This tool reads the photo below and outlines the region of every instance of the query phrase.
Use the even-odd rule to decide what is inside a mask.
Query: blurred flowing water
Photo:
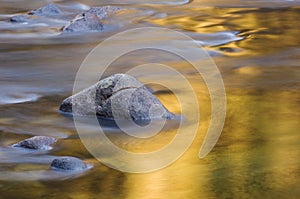
[[[31,24],[13,24],[8,21],[10,16],[37,8],[51,2],[45,1],[0,0],[0,7],[0,178],[0,198],[244,198],[300,198],[300,114],[300,96],[299,91],[300,83],[300,39],[299,34],[300,2],[296,0],[257,1],[171,0],[151,0],[142,2],[133,0],[114,1],[76,1],[59,0],[53,1],[66,12],[66,18]],[[221,72],[227,94],[227,116],[224,129],[218,143],[210,154],[203,159],[198,159],[198,153],[210,121],[210,98],[205,84],[200,76],[185,61],[171,55],[166,55],[159,59],[155,52],[147,51],[134,52],[120,58],[106,71],[106,75],[125,72],[138,64],[160,61],[173,67],[185,75],[195,89],[201,109],[201,120],[198,133],[192,145],[180,159],[168,167],[158,171],[146,174],[132,174],[124,173],[108,168],[93,158],[81,143],[72,120],[59,114],[58,108],[62,100],[71,94],[76,73],[81,63],[90,51],[103,40],[116,33],[130,28],[147,26],[164,27],[183,32],[201,44],[212,57]],[[123,11],[105,22],[102,33],[60,34],[60,27],[77,14],[93,6],[109,5],[122,7]],[[172,140],[175,130],[162,132],[156,137],[140,141],[124,138],[118,134],[109,135],[114,142],[131,151],[142,152],[159,149]],[[92,164],[93,168],[82,174],[61,174],[49,170],[49,162],[56,156],[76,156]],[[34,135],[46,135],[61,138],[52,151],[34,152],[10,148],[12,144]],[[173,94],[162,88],[153,86],[153,90],[166,107],[173,112],[180,113],[180,107]],[[174,82],[175,87],[180,91],[180,86],[167,74],[158,73],[150,68],[136,77],[142,81],[153,76]],[[133,41],[125,41],[114,44],[117,46],[131,45]]]

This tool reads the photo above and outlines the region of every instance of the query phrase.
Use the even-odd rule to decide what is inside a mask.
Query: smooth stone
[[[51,17],[59,15],[63,14],[62,13],[62,12],[58,7],[57,5],[53,4],[49,4],[47,5],[46,5],[40,8],[36,9],[33,10],[28,13],[28,15],[32,15],[41,16]]]
[[[29,149],[42,150],[47,150],[51,149],[51,145],[52,145],[57,141],[56,139],[52,137],[42,136],[36,136],[29,138],[19,142],[13,145],[13,147],[20,147]]]
[[[161,103],[143,84],[133,77],[126,74],[116,74],[101,80],[92,86],[76,94],[65,99],[60,106],[60,110],[63,112],[71,113],[84,116],[96,114],[98,116],[105,118],[117,120],[118,119],[125,120],[144,121],[148,121],[152,119],[174,119],[175,115],[169,112]]]
[[[59,157],[54,159],[51,164],[51,168],[55,170],[72,171],[79,171],[87,169],[87,164],[81,160],[77,158],[73,157]]]
[[[78,16],[74,19],[67,25],[62,29],[64,33],[65,32],[98,32],[103,30],[103,26],[100,20],[96,15],[88,13],[85,13]]]

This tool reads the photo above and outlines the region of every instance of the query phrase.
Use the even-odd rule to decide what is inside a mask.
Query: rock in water
[[[27,15],[22,15],[24,14],[20,15],[16,15],[10,18],[10,21],[16,23],[21,23],[28,22],[28,20],[30,20]]]
[[[93,7],[87,11],[85,12],[88,13],[93,14],[97,16],[101,20],[106,18],[110,15],[120,10],[121,10],[121,9],[117,7],[108,6],[104,6],[102,7]]]
[[[51,164],[51,168],[55,170],[70,171],[79,171],[87,169],[87,164],[81,160],[77,158],[73,157],[61,157],[54,159]]]
[[[86,32],[97,31],[101,31],[103,28],[102,23],[101,23],[99,18],[96,15],[88,13],[84,13],[78,16],[70,22],[71,23],[67,25],[63,28],[63,32]]]
[[[21,23],[28,22],[35,18],[32,16],[37,16],[53,18],[60,16],[62,13],[62,11],[54,4],[49,4],[45,6],[28,12],[27,14],[23,14],[12,16],[10,19],[11,22],[17,23]]]
[[[62,14],[62,11],[54,4],[49,4],[45,6],[40,8],[36,9],[33,10],[28,13],[30,15],[43,16],[50,17]]]
[[[42,150],[47,150],[51,149],[51,145],[53,145],[56,141],[56,139],[52,137],[42,136],[36,136],[29,138],[19,142],[13,145],[15,147],[20,147],[29,149]]]
[[[86,11],[78,15],[72,20],[64,25],[60,30],[64,32],[99,32],[103,30],[103,25],[101,20],[105,19],[109,16],[122,9],[112,6],[104,6],[102,7],[93,7]],[[32,10],[25,14],[21,14],[10,17],[10,22],[17,23],[28,23],[36,20],[38,21],[42,18],[50,18],[59,19],[63,17],[63,13],[56,4],[49,4],[40,8]]]
[[[95,114],[98,116],[105,118],[119,120],[117,119],[123,120],[144,121],[148,122],[152,119],[174,119],[175,115],[169,112],[161,103],[143,84],[133,77],[126,74],[116,74],[101,80],[94,85],[74,95],[69,97],[62,102],[60,109],[63,112],[72,113],[78,115],[83,115],[83,116]]]
[[[93,7],[87,11],[75,17],[69,24],[62,28],[63,32],[98,32],[103,30],[103,26],[101,20],[103,20],[120,9],[121,8],[108,6],[104,6],[102,7]]]

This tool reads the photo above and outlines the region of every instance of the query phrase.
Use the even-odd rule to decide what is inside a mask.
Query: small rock
[[[87,164],[81,160],[77,158],[73,157],[61,157],[54,159],[51,164],[51,168],[55,170],[72,171],[79,171],[87,169]]]
[[[103,26],[99,19],[96,15],[88,13],[85,13],[78,16],[73,20],[71,21],[69,25],[67,25],[63,28],[63,32],[86,32],[97,31],[101,31],[103,30]]]
[[[62,11],[54,4],[49,4],[47,5],[37,9],[35,9],[29,12],[28,15],[44,16],[48,17],[52,17],[57,15],[61,15],[62,13]]]
[[[116,7],[108,6],[104,6],[102,7],[93,7],[87,11],[85,12],[88,13],[93,14],[97,16],[98,18],[103,19],[104,19],[115,12],[120,10],[120,8]]]
[[[54,18],[60,16],[61,16],[62,12],[55,4],[49,4],[45,6],[28,12],[29,13],[25,14],[16,15],[10,18],[10,21],[16,23],[21,23],[28,22],[31,20],[36,19],[32,16],[38,16]]]
[[[93,7],[87,11],[83,13],[76,16],[70,23],[70,24],[62,28],[63,32],[98,32],[103,30],[103,25],[101,21],[117,11],[121,9],[120,8],[109,6],[104,6],[102,7]]]
[[[174,119],[175,115],[169,112],[161,103],[143,84],[133,77],[126,74],[115,74],[98,82],[94,85],[64,100],[60,107],[60,111],[71,113],[78,115],[91,115],[95,113],[98,116],[110,119],[123,119],[127,120],[131,119],[135,121],[149,121],[152,119]]]
[[[56,139],[52,137],[42,136],[36,136],[29,138],[19,142],[13,145],[15,147],[20,147],[29,149],[42,150],[47,150],[51,149],[51,145],[55,143],[57,141]]]
[[[29,19],[27,15],[22,15],[24,14],[20,15],[16,15],[10,18],[10,21],[16,23],[21,23],[28,22]]]

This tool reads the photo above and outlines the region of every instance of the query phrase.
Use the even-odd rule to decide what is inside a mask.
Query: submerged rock
[[[87,31],[85,32],[96,31],[101,31],[103,28],[103,26],[99,19],[96,15],[88,13],[85,13],[78,16],[74,19],[67,25],[63,28],[63,32],[82,32]]]
[[[57,141],[56,139],[52,137],[42,136],[36,136],[29,138],[19,142],[13,145],[15,147],[20,147],[29,149],[42,150],[47,150],[51,149],[51,145],[52,145]]]
[[[77,158],[73,157],[61,157],[54,159],[51,164],[51,168],[55,170],[72,171],[79,171],[87,169],[87,164],[81,160]]]
[[[153,119],[173,119],[175,118],[174,114],[170,113],[161,103],[143,84],[133,77],[126,74],[116,74],[101,80],[94,85],[74,95],[69,97],[62,102],[60,109],[63,112],[72,113],[78,115],[83,115],[83,116],[95,114],[100,117],[117,120],[119,119],[123,120],[146,121]]]

